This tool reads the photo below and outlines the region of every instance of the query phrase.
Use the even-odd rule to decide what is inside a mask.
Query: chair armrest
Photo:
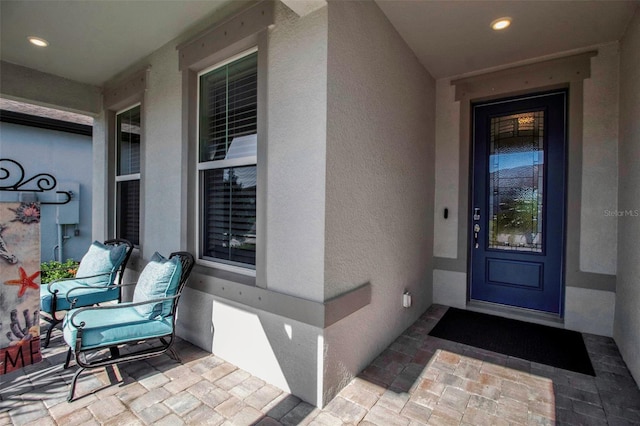
[[[75,300],[70,299],[70,293],[76,290],[87,289],[108,289],[129,286],[137,284],[135,283],[126,283],[122,284],[112,284],[105,286],[94,286],[90,285],[78,286],[71,288],[66,292],[65,297],[70,304],[76,303]]]
[[[108,273],[104,273],[83,277],[79,277],[63,278],[52,281],[47,285],[47,289],[49,293],[54,294],[58,293],[59,290],[55,289],[56,290],[52,290],[52,288],[55,284],[63,282],[86,279],[99,277],[102,276],[107,276],[112,274],[114,272],[106,272]]]
[[[155,304],[169,300],[172,300],[180,296],[180,292],[179,294],[162,298],[153,299],[145,301],[133,303],[134,302],[126,302],[115,305],[94,306],[78,308],[73,310],[69,320],[74,327],[81,329],[86,325],[84,321],[81,321],[79,325],[74,322],[75,317],[82,312],[92,310],[110,310],[121,309],[126,307],[130,307],[139,306],[152,303]]]

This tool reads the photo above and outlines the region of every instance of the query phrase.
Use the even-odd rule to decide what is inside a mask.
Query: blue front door
[[[500,101],[473,104],[473,159],[472,204],[470,234],[470,256],[471,262],[470,299],[558,314],[563,315],[566,169],[566,91],[560,91]]]

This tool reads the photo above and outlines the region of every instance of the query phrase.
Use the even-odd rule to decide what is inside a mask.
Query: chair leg
[[[56,321],[55,318],[49,322],[50,324],[49,328],[46,333],[45,338],[45,340],[43,346],[45,348],[47,348],[50,342],[51,335],[55,326],[61,321]]]
[[[109,379],[110,383],[117,382],[115,383],[123,382],[123,379],[117,363],[113,364],[112,364],[105,367],[106,372]]]
[[[112,357],[110,358],[114,360],[119,358],[120,357],[120,353],[118,348],[117,346],[113,346],[109,348],[111,356]]]
[[[84,371],[84,368],[80,367],[79,367],[78,371],[74,374],[70,387],[69,393],[67,399],[68,402],[72,402],[75,390],[77,380],[82,371]]]
[[[176,349],[172,346],[173,336],[172,336],[170,341],[168,341],[164,338],[162,336],[159,340],[168,348],[167,351],[167,355],[171,358],[180,363],[182,363],[181,359],[175,350]]]
[[[63,369],[67,369],[69,366],[72,354],[72,350],[70,346],[69,349],[68,349],[65,363],[63,367]]]

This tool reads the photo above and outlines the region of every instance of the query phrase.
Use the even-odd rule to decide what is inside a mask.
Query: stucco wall
[[[0,60],[0,93],[9,98],[22,99],[45,106],[49,106],[84,114],[97,115],[101,109],[102,98],[99,87],[74,81]]]
[[[618,95],[619,49],[618,43],[612,43],[598,48],[598,55],[591,60],[591,78],[584,80],[583,158],[580,245],[580,270],[587,272],[616,275],[617,230],[617,221],[615,216],[607,215],[607,212],[615,210],[617,205],[618,117]]]
[[[300,18],[284,7],[279,7],[278,24],[269,32],[267,77],[268,83],[267,177],[266,188],[267,197],[266,242],[266,281],[269,289],[315,301],[324,301],[324,237],[327,110],[327,7]]]
[[[79,236],[74,235],[75,225],[66,225],[64,230],[66,237],[63,244],[63,261],[70,258],[80,260],[87,250],[92,241],[92,171],[91,164],[92,152],[91,137],[87,136],[9,123],[0,122],[0,158],[8,158],[19,162],[25,170],[25,180],[39,173],[49,173],[55,177],[58,185],[54,190],[36,194],[39,201],[48,202],[57,200],[56,190],[63,190],[64,182],[72,182],[80,184],[79,205],[80,223],[78,224]],[[58,260],[58,227],[56,223],[57,206],[42,204],[41,209],[41,261]],[[0,192],[0,201],[18,201],[18,193]]]
[[[325,400],[329,399],[431,304],[431,275],[433,224],[435,83],[374,2],[329,2],[328,105],[325,263],[325,299],[330,298],[369,281],[372,287],[372,304],[325,329]],[[414,306],[408,309],[402,308],[401,297],[405,289],[413,293]]]
[[[182,296],[178,313],[178,332],[181,337],[211,352],[263,380],[297,396],[314,405],[321,405],[323,330],[319,328],[228,300],[188,287]],[[232,283],[223,281],[215,284],[228,285]]]
[[[108,209],[106,185],[107,180],[106,173],[108,165],[106,151],[107,147],[106,140],[106,130],[105,115],[102,111],[100,114],[94,117],[94,121],[92,137],[92,143],[93,153],[91,162],[93,178],[92,183],[93,196],[92,205],[92,228],[91,232],[94,239],[104,241],[108,235],[106,226]]]
[[[435,119],[436,127],[435,147],[436,161],[435,177],[436,187],[434,209],[434,224],[438,229],[434,231],[434,256],[446,258],[458,258],[465,253],[458,253],[458,220],[459,204],[458,200],[459,192],[459,172],[458,168],[463,166],[460,162],[460,103],[455,98],[455,87],[451,83],[451,78],[441,78],[436,81],[436,115]],[[444,221],[443,214],[444,208],[449,208],[450,218]],[[457,170],[456,174],[448,165],[453,164],[453,168]]]
[[[640,383],[640,358],[638,354],[640,347],[640,253],[639,247],[640,235],[640,184],[640,119],[640,60],[640,10],[637,10],[621,43],[620,80],[620,112],[619,177],[618,210],[622,212],[630,211],[630,214],[623,213],[619,218],[618,227],[618,276],[616,296],[616,310],[614,328],[614,337],[627,364],[637,383]]]
[[[435,155],[438,160],[435,165],[435,193],[434,226],[434,256],[457,259],[458,251],[458,213],[460,136],[459,127],[451,125],[460,121],[460,107],[459,102],[455,101],[455,87],[451,85],[449,79],[439,79],[436,83],[436,104],[435,135]],[[444,218],[444,209],[448,209],[448,217]]]
[[[147,77],[147,86],[142,107],[142,125],[144,129],[141,164],[141,243],[143,258],[148,259],[157,251],[166,255],[181,248],[181,239],[182,223],[187,220],[185,216],[186,207],[181,202],[183,193],[186,189],[182,178],[187,172],[186,151],[181,143],[182,133],[182,78],[178,68],[178,56],[174,46],[170,45],[154,53],[149,57],[150,70]]]

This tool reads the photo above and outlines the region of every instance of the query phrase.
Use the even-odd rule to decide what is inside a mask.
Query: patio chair
[[[72,352],[79,367],[72,380],[67,401],[73,401],[77,378],[86,369],[101,367],[157,356],[166,353],[180,363],[180,358],[173,348],[175,337],[176,310],[181,293],[195,262],[193,256],[187,252],[175,252],[167,259],[156,253],[142,271],[137,283],[120,285],[135,285],[133,301],[111,305],[77,308],[68,312],[63,324],[64,341],[70,346],[64,368],[68,368]]]
[[[90,306],[101,303],[121,300],[120,284],[128,261],[134,245],[126,239],[111,239],[101,243],[97,241],[93,242],[82,259],[74,278],[59,279],[46,284],[41,285],[40,298],[40,311],[44,320],[51,324],[46,333],[44,347],[48,347],[53,329],[64,318],[58,313],[77,307]]]

